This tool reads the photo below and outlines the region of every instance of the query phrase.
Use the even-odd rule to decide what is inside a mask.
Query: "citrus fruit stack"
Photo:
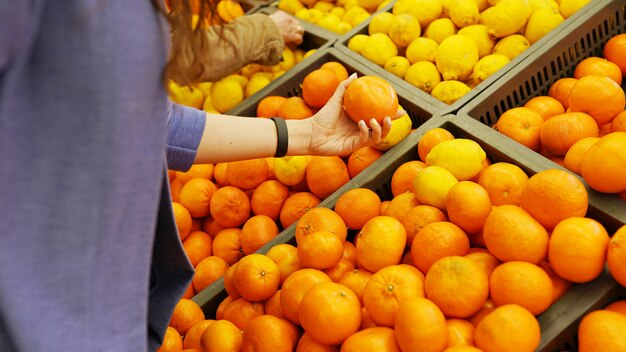
[[[613,350],[615,351],[626,350],[626,343],[622,337],[626,329],[626,301],[622,300],[618,300],[611,303],[603,309],[594,311],[587,314],[582,320],[578,328],[578,344],[580,352],[599,351],[601,350],[606,351]]]
[[[278,0],[278,8],[300,19],[314,24],[332,32],[339,34],[344,34],[365,20],[370,17],[371,13],[379,10],[389,4],[391,0],[325,0],[321,1],[315,0]]]
[[[373,14],[367,29],[367,34],[357,34],[348,40],[347,47],[446,104],[452,104],[533,44],[590,1],[568,0],[559,2],[551,0],[534,1],[522,0],[504,0],[500,1],[484,0],[397,0],[391,11]]]
[[[584,178],[591,188],[602,193],[626,193],[626,113],[624,109],[626,98],[624,91],[620,86],[626,70],[626,34],[621,34],[609,39],[604,48],[604,58],[596,57],[588,57],[576,65],[573,76],[559,79],[549,88],[548,95],[534,97],[523,106],[504,111],[494,127],[503,134]]]
[[[572,284],[590,282],[601,274],[608,257],[616,260],[616,277],[624,273],[626,253],[611,254],[610,248],[626,227],[617,232],[612,243],[602,224],[586,216],[588,204],[586,189],[576,177],[563,170],[546,170],[529,177],[516,165],[503,162],[491,163],[482,147],[473,140],[457,138],[445,129],[437,128],[427,132],[416,147],[420,159],[404,163],[389,177],[393,198],[383,199],[375,192],[365,188],[353,188],[339,197],[334,209],[314,208],[298,219],[295,231],[296,245],[282,244],[271,249],[266,255],[256,254],[244,257],[224,279],[227,296],[217,308],[215,319],[229,322],[243,331],[241,342],[242,350],[269,351],[285,350],[368,351],[532,351],[539,347],[541,331],[536,316],[544,312],[565,294]],[[258,336],[277,336],[273,340]]]

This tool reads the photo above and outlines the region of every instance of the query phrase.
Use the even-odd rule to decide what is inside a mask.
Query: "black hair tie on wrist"
[[[288,131],[287,126],[285,120],[279,117],[271,117],[270,119],[275,123],[277,134],[277,146],[276,151],[274,157],[276,158],[280,157],[284,157],[287,153],[288,149]]]

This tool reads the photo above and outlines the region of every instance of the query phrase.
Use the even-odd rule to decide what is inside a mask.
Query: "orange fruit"
[[[424,275],[414,267],[406,264],[387,266],[372,275],[368,281],[363,292],[363,303],[376,325],[381,326],[393,327],[395,318],[398,310],[398,305],[400,301],[408,298],[419,297],[424,297]]]
[[[326,282],[315,285],[304,293],[299,308],[299,319],[304,331],[310,335],[313,339],[321,343],[332,345],[341,343],[349,336],[358,331],[361,324],[361,307],[360,302],[356,294],[346,287],[340,284],[332,282]]]
[[[580,176],[581,174],[581,168],[582,162],[586,153],[600,138],[596,137],[587,137],[578,141],[571,146],[567,152],[564,159],[564,167]]]
[[[321,270],[328,269],[338,264],[343,255],[343,243],[334,233],[324,230],[320,230],[307,235],[300,240],[297,247],[297,254],[300,265],[305,268],[312,268]]]
[[[304,294],[311,288],[323,282],[331,282],[331,279],[323,272],[317,269],[305,268],[292,273],[285,281],[282,286],[280,300],[282,309],[284,314],[288,319],[296,324],[300,325],[299,314],[299,308]]]
[[[325,70],[329,70],[334,73],[336,78],[338,82],[341,82],[347,79],[348,79],[349,75],[347,70],[346,69],[341,63],[334,61],[330,61],[325,63],[319,68]]]
[[[448,221],[445,215],[439,208],[427,205],[418,205],[409,210],[408,212],[401,222],[405,229],[407,234],[407,245],[412,247],[412,243],[417,233],[427,225],[436,222]]]
[[[329,101],[340,83],[337,79],[334,73],[330,70],[317,69],[312,71],[306,75],[302,83],[302,96],[305,102],[310,106],[314,108],[321,108]]]
[[[538,96],[531,99],[523,105],[524,107],[529,108],[533,110],[541,115],[544,121],[547,120],[553,116],[565,113],[565,110],[562,104],[556,99],[552,97],[548,96]]]
[[[181,185],[183,185],[192,179],[197,178],[202,178],[210,180],[213,178],[214,164],[193,164],[186,172],[180,171],[176,171],[176,179],[181,182]]]
[[[335,205],[335,211],[344,221],[348,228],[359,230],[372,218],[380,215],[380,209],[381,201],[379,196],[374,192],[365,188],[356,188],[350,190],[339,197]]]
[[[394,326],[397,341],[402,351],[415,351],[434,352],[441,351],[446,347],[448,333],[446,323],[446,319],[440,308],[431,301],[427,299],[419,297],[413,297],[399,302],[398,310]]]
[[[251,320],[243,331],[242,342],[242,352],[264,352],[287,351],[292,351],[296,344],[296,339],[298,335],[297,328],[289,321],[270,315],[262,315]]]
[[[428,154],[432,148],[443,141],[455,139],[454,135],[453,135],[448,131],[442,128],[433,128],[425,133],[420,140],[417,147],[418,153],[420,160],[425,161]]]
[[[183,339],[183,347],[186,349],[202,349],[201,340],[202,335],[208,326],[212,324],[216,320],[201,320],[192,325],[189,329],[185,335]]]
[[[371,146],[364,146],[353,151],[348,158],[347,167],[349,172],[350,178],[353,178],[381,157],[382,157],[383,153]]]
[[[375,119],[382,127],[382,122],[385,117],[395,117],[398,109],[398,99],[395,91],[391,85],[386,81],[376,76],[363,76],[352,81],[346,90],[343,99],[343,106],[349,117],[356,122],[363,120],[368,124],[371,119]]]
[[[226,175],[229,185],[237,187],[244,190],[249,190],[255,188],[268,179],[268,165],[265,159],[259,158],[261,159],[253,159],[240,161],[230,162],[227,164]]]
[[[616,64],[606,59],[598,57],[588,57],[576,65],[574,73],[574,78],[579,79],[585,76],[596,75],[606,76],[612,79],[619,85],[621,85],[622,79],[622,73],[620,67]]]
[[[264,255],[255,253],[243,257],[237,264],[233,276],[233,281],[238,292],[246,299],[252,301],[262,301],[270,298],[279,287],[280,279],[280,275],[279,268],[273,260]]]
[[[239,328],[229,321],[225,320],[218,320],[207,327],[201,338],[201,344],[204,352],[231,351],[238,351],[241,349],[242,341],[242,334]]]
[[[540,327],[536,318],[527,310],[520,306],[515,304],[508,304],[499,307],[485,317],[477,326],[475,332],[475,343],[478,348],[486,352],[508,352],[535,351],[540,343]]]
[[[273,260],[277,265],[279,269],[280,275],[280,284],[282,284],[289,275],[294,272],[301,268],[298,258],[297,253],[297,249],[293,245],[287,244],[279,244],[269,249],[269,250],[266,254],[266,256]]]
[[[295,352],[340,352],[340,347],[336,345],[328,345],[320,343],[311,338],[307,333],[303,333],[298,343]]]
[[[180,299],[176,305],[172,314],[169,324],[169,326],[173,327],[180,335],[184,336],[191,327],[196,323],[205,320],[204,314],[201,308],[194,301],[187,299]]]
[[[223,319],[223,314],[228,305],[234,301],[235,301],[234,297],[228,296],[225,298],[219,303],[215,313],[215,320],[219,320]]]
[[[262,302],[252,302],[242,297],[233,301],[224,308],[223,319],[230,321],[240,330],[244,330],[251,320],[258,316],[264,315],[264,306]]]
[[[626,241],[626,225],[624,225],[613,235],[608,246],[607,257],[607,264],[611,274],[622,286],[626,286],[626,248],[624,245],[624,241]]]
[[[179,200],[180,192],[182,188],[182,182],[178,180],[174,179],[170,184],[170,190],[172,201],[173,202],[178,202]]]
[[[491,201],[488,192],[479,184],[469,181],[461,181],[453,186],[449,191],[446,202],[446,207],[449,220],[467,233],[477,233],[481,231],[487,216],[491,213],[492,207]]]
[[[532,176],[529,180],[526,187],[522,193],[520,206],[525,210],[548,230],[552,230],[560,221],[569,217],[585,216],[588,206],[588,196],[586,188],[577,177],[565,171],[557,169],[550,169],[538,173]]]
[[[549,240],[549,235],[545,228],[527,212],[523,209],[517,206],[509,205],[504,205],[495,208],[487,218],[483,232],[483,238],[487,248],[495,257],[504,262],[511,261],[524,261],[537,264],[545,258],[547,253]]]
[[[613,302],[604,308],[606,310],[616,312],[626,316],[626,300],[619,300],[614,302]]]
[[[370,279],[373,275],[373,273],[365,269],[359,268],[355,268],[354,270],[347,272],[342,275],[337,282],[351,289],[357,296],[363,304],[363,297],[366,286]]]
[[[543,260],[539,265],[548,275],[552,282],[552,303],[557,301],[571,288],[572,284],[566,280],[557,275],[554,271],[549,263]]]
[[[578,328],[578,351],[582,352],[601,351],[622,351],[626,350],[626,342],[624,339],[624,331],[626,331],[626,318],[621,314],[615,312],[604,310],[597,310],[586,315],[582,320]]]
[[[193,231],[183,242],[183,247],[192,266],[196,267],[198,263],[207,257],[212,255],[212,244],[213,240],[208,234],[202,231]]]
[[[614,132],[603,137],[589,149],[583,158],[581,169],[581,173],[586,182],[591,188],[600,192],[609,193],[618,193],[626,191],[626,132]]]
[[[505,111],[500,117],[497,123],[498,131],[503,134],[521,144],[535,151],[538,151],[540,147],[540,132],[544,123],[544,119],[539,113],[532,109],[525,107],[517,107]]]
[[[377,327],[377,326],[372,319],[367,310],[365,307],[362,307],[362,322],[359,330],[363,330],[368,328]]]
[[[550,87],[548,92],[549,96],[556,99],[561,103],[566,111],[569,107],[570,103],[569,101],[572,88],[577,82],[578,80],[574,78],[569,77],[565,77],[558,80]]]
[[[189,235],[192,223],[192,218],[188,210],[183,206],[179,203],[173,201],[172,208],[176,224],[181,241],[184,241],[187,237]]]
[[[280,302],[280,298],[281,290],[279,289],[268,299],[264,302],[264,310],[265,314],[272,315],[282,319],[286,319],[281,307]]]
[[[256,215],[249,218],[242,227],[241,236],[241,243],[244,254],[250,254],[255,252],[269,242],[279,234],[279,230],[275,222],[269,217],[265,215]]]
[[[306,169],[306,182],[311,192],[321,199],[325,199],[349,181],[350,177],[347,166],[343,160],[337,156],[314,156],[309,163]]]
[[[409,161],[399,166],[394,173],[391,180],[391,187],[392,193],[394,197],[402,193],[409,192],[413,192],[413,181],[415,177],[426,165],[423,161],[414,160],[413,161]]]
[[[624,110],[624,111],[615,116],[615,117],[611,123],[610,128],[610,132],[626,132],[626,110]]]
[[[229,264],[223,259],[214,255],[215,256],[210,256],[202,260],[195,268],[195,273],[192,281],[195,291],[199,293],[218,279],[223,276],[228,268]]]
[[[521,168],[516,165],[504,162],[499,162],[491,165],[484,169],[479,177],[478,182],[487,192],[493,205],[498,206],[508,204],[515,205],[519,205],[522,192],[525,188],[529,178]]]
[[[348,241],[344,241],[343,244],[343,259],[347,259],[348,260],[355,265],[356,265],[356,249],[355,245]]]
[[[466,254],[469,249],[469,239],[463,230],[451,222],[443,221],[429,224],[423,227],[417,234],[411,246],[411,257],[417,268],[423,273],[427,273],[432,265],[441,258],[449,256],[462,256]]]
[[[291,195],[285,200],[279,216],[281,224],[285,229],[300,219],[304,214],[318,205],[322,201],[316,196],[309,192],[299,192]]]
[[[398,264],[400,263],[406,243],[406,231],[400,222],[394,218],[387,216],[377,216],[368,221],[357,236],[356,248],[358,265],[372,272],[375,272],[387,266]]]
[[[483,351],[475,347],[471,346],[453,346],[455,347],[450,347],[446,348],[443,352],[483,352]]]
[[[474,346],[474,335],[475,327],[469,321],[461,319],[448,319],[446,323],[448,331],[447,347],[464,346]]]
[[[592,219],[576,217],[572,217],[564,220],[557,225],[552,232],[549,245],[549,261],[555,273],[566,280],[578,283],[582,283],[592,281],[602,273],[606,259],[607,248],[610,240],[608,233],[600,223]]]
[[[213,238],[212,251],[213,255],[221,258],[226,261],[230,265],[232,265],[238,261],[244,255],[241,243],[241,229],[237,228],[229,228],[221,231]]]
[[[192,283],[190,283],[190,284],[187,288],[187,289],[181,298],[192,299],[196,294],[195,290]]]
[[[213,218],[219,224],[224,227],[237,227],[245,223],[250,214],[250,201],[245,192],[238,188],[233,186],[226,186],[221,188],[220,188],[214,193],[210,203],[210,211]]]
[[[275,221],[279,219],[280,212],[284,203],[289,196],[289,188],[277,180],[267,180],[259,185],[254,191],[251,200],[251,210],[256,215],[266,215]]]
[[[479,311],[469,318],[470,323],[476,327],[482,320],[485,317],[494,310],[495,310],[496,306],[495,305],[491,299],[488,299],[479,310]]]
[[[539,315],[549,308],[553,301],[552,282],[546,272],[536,265],[530,263],[517,261],[512,261],[501,264],[493,271],[489,279],[490,297],[497,306],[508,304],[517,304],[525,308],[534,315]]]
[[[343,242],[347,236],[347,229],[344,221],[334,210],[327,208],[319,207],[321,208],[314,208],[304,213],[297,223],[295,233],[296,242],[300,244],[303,239],[311,234],[321,230],[328,231],[336,235],[339,240]]]
[[[215,182],[222,187],[227,186],[229,185],[226,174],[228,163],[224,162],[226,163],[219,163],[215,164],[214,171],[213,171]]]
[[[489,277],[495,268],[501,264],[499,260],[490,252],[485,251],[483,252],[475,252],[466,254],[464,257],[471,260],[475,263],[478,264],[485,274]]]
[[[303,99],[297,96],[293,96],[286,99],[280,107],[278,111],[278,117],[286,119],[296,119],[298,120],[307,118],[313,116],[314,112],[306,103]]]
[[[476,263],[469,259],[458,256],[448,256],[437,261],[432,265],[425,278],[425,287],[426,297],[435,303],[447,317],[454,318],[466,318],[471,316],[480,310],[489,295],[488,279],[484,272]]]
[[[323,271],[330,277],[333,282],[339,282],[339,280],[345,273],[353,271],[355,268],[355,264],[350,261],[350,260],[342,258],[336,265]]]
[[[192,223],[190,229],[190,233],[196,231],[201,231],[202,229],[202,224],[203,218],[192,218]]]
[[[349,336],[342,345],[341,350],[345,352],[401,352],[396,339],[394,330],[387,327],[370,327],[372,328],[363,329]]]
[[[565,155],[570,148],[578,141],[587,137],[597,137],[599,132],[597,122],[589,115],[582,112],[570,112],[563,114],[554,116],[544,123],[541,128],[540,137],[542,146],[548,150],[552,155],[561,156]]]
[[[179,201],[189,212],[193,218],[204,217],[210,214],[209,207],[209,203],[212,196],[218,188],[212,181],[202,178],[195,178],[184,184],[180,191],[179,197]]]
[[[584,112],[592,116],[595,121],[600,125],[608,123],[619,113],[623,111],[626,104],[626,96],[620,85],[610,78],[606,76],[596,75],[590,75],[581,78],[571,89],[570,98],[570,110],[573,112]]]
[[[619,66],[623,75],[626,75],[626,34],[618,34],[609,39],[604,46],[603,51],[603,57]]]
[[[172,326],[168,326],[166,330],[164,335],[163,342],[157,351],[158,352],[177,352],[182,351],[183,347],[183,341],[181,336]]]
[[[224,274],[223,281],[224,289],[228,295],[234,299],[237,299],[241,297],[241,295],[238,291],[235,285],[234,280],[234,274],[238,263],[235,263],[228,268]]]
[[[256,112],[258,117],[266,117],[266,118],[278,116],[278,112],[281,106],[286,100],[288,98],[281,96],[266,96],[259,101]]]
[[[399,221],[402,221],[411,209],[421,204],[420,203],[413,192],[406,192],[398,195],[393,198],[390,202],[386,209],[385,214],[387,216],[393,217]]]
[[[223,230],[224,228],[215,221],[211,216],[208,216],[202,219],[202,230],[208,234],[213,238],[219,233],[219,231]]]

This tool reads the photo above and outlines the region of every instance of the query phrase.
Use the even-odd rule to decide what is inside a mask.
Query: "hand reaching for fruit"
[[[302,44],[303,39],[304,29],[301,25],[299,21],[295,18],[289,15],[285,12],[279,10],[269,16],[276,24],[285,42],[289,46],[297,46]]]

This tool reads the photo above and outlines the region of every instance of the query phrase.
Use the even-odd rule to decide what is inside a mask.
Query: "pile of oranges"
[[[626,100],[625,92],[620,86],[626,70],[626,34],[620,34],[610,39],[604,47],[604,58],[590,57],[583,60],[576,66],[573,77],[561,78],[551,86],[547,96],[539,96],[530,100],[522,107],[514,108],[504,112],[494,127],[500,132],[573,172],[583,177],[590,187],[597,191],[605,193],[617,193],[626,199]]]
[[[588,205],[587,191],[578,178],[563,170],[547,170],[528,177],[518,165],[484,159],[476,170],[457,179],[450,170],[424,162],[435,146],[458,139],[445,129],[437,128],[427,132],[416,147],[421,160],[408,161],[397,168],[389,181],[393,197],[386,200],[367,188],[355,188],[339,196],[334,209],[314,208],[305,213],[297,222],[295,232],[296,246],[281,243],[265,254],[250,254],[226,269],[223,284],[229,296],[219,304],[215,317],[206,320],[198,307],[182,299],[173,315],[170,334],[186,348],[202,351],[482,351],[533,351],[540,345],[541,333],[537,317],[565,294],[572,284],[589,282],[600,276],[607,262],[612,275],[622,284],[626,284],[626,252],[620,243],[626,234],[626,226],[618,230],[612,238],[602,224],[586,216]],[[591,323],[582,322],[581,329],[581,347],[586,336],[609,346],[619,346],[622,336],[602,328],[602,324],[625,318],[596,316]],[[422,196],[425,191],[439,191],[440,184],[421,183],[416,180],[435,167],[451,174],[453,181],[443,190],[444,203],[435,203]]]

